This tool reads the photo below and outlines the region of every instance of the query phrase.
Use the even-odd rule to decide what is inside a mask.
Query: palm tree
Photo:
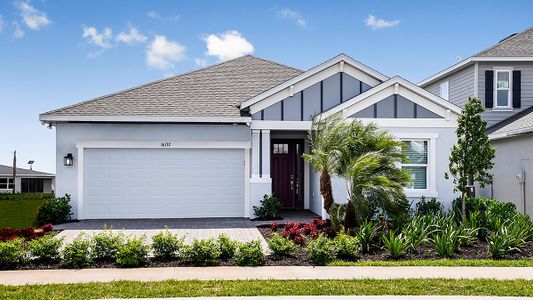
[[[329,213],[330,208],[334,201],[332,193],[331,180],[331,176],[338,168],[338,159],[341,154],[342,143],[349,125],[338,116],[334,116],[326,119],[314,118],[312,129],[309,133],[309,141],[311,149],[310,153],[303,155],[304,160],[313,166],[316,171],[320,172],[320,192],[324,200],[324,209]]]
[[[389,132],[379,130],[375,124],[364,125],[359,121],[354,121],[349,126],[348,133],[343,142],[342,153],[337,159],[337,172],[347,179],[349,202],[347,206],[344,225],[346,229],[355,228],[372,215],[374,209],[381,209],[391,217],[394,213],[405,211],[408,205],[403,189],[411,181],[410,174],[398,167],[404,158],[401,148],[403,143],[397,140]]]

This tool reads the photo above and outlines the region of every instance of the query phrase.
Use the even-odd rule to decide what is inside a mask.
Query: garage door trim
[[[76,144],[77,149],[78,185],[78,219],[84,219],[83,208],[84,182],[84,150],[88,148],[104,148],[115,149],[119,148],[144,149],[243,149],[245,161],[244,168],[244,210],[243,217],[250,217],[250,196],[249,192],[250,164],[250,153],[251,143],[243,141],[155,141],[84,141]]]

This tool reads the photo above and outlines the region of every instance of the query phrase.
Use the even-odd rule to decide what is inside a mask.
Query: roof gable
[[[236,118],[241,118],[239,106],[242,102],[258,94],[292,78],[299,75],[303,71],[249,55],[180,75],[153,82],[137,87],[51,111],[40,115],[40,120],[50,122],[56,120],[80,120],[80,116],[92,120],[136,120],[136,117],[148,116],[156,118],[165,117],[187,117],[192,119],[205,117]]]
[[[513,35],[512,35],[504,39],[497,44],[474,55],[474,57],[524,57],[533,56],[533,26],[521,32]]]

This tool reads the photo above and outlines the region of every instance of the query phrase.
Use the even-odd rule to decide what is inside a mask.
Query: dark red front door
[[[287,209],[303,209],[304,204],[303,195],[303,161],[302,157],[303,151],[303,140],[283,139],[273,139],[271,142],[271,159],[272,163],[271,168],[272,184],[273,194],[277,196],[282,202],[282,208]]]

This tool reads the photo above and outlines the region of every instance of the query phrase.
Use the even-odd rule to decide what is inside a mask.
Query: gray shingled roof
[[[503,136],[508,135],[512,135],[524,133],[533,132],[533,106],[527,109],[520,112],[506,119],[501,122],[494,125],[487,130],[487,132],[493,135],[498,135]]]
[[[240,103],[260,93],[303,73],[303,71],[253,56],[248,55],[238,58],[180,75],[157,81],[140,86],[44,113],[40,116],[151,116],[174,117],[241,117],[239,107]]]
[[[20,168],[17,167],[16,170],[17,177],[20,176],[26,176],[51,177],[55,176],[54,174],[42,172]],[[1,165],[0,166],[0,176],[11,176],[13,172],[13,168],[11,166]]]
[[[509,37],[501,41],[497,44],[489,48],[478,53],[473,57],[522,57],[533,56],[533,26],[519,33]]]

